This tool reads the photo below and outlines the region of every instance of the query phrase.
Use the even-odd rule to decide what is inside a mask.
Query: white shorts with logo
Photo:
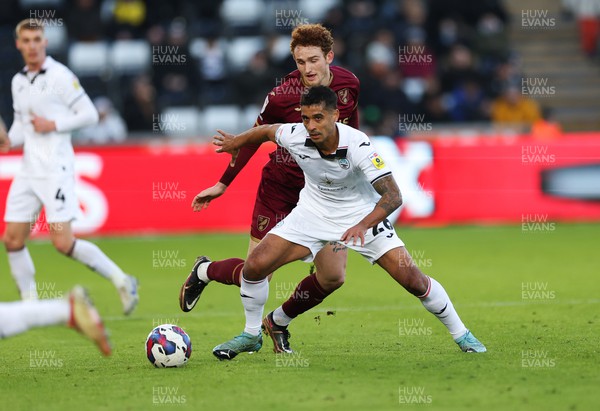
[[[393,226],[386,220],[367,230],[365,234],[365,244],[361,247],[359,238],[356,245],[352,245],[352,240],[345,244],[339,240],[344,232],[359,221],[349,224],[347,220],[343,225],[319,217],[297,206],[288,216],[277,224],[268,234],[274,234],[296,244],[306,247],[310,250],[311,254],[301,260],[307,262],[312,262],[319,251],[332,241],[337,242],[360,253],[364,257],[373,264],[388,251],[404,245],[403,241],[398,237]]]
[[[12,182],[7,196],[4,222],[35,222],[42,206],[45,210],[47,223],[69,222],[76,218],[80,215],[79,203],[75,193],[75,176],[66,173],[45,178],[33,178],[22,175],[17,175]]]

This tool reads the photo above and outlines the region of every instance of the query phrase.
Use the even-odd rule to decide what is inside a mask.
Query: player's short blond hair
[[[18,38],[21,31],[24,30],[40,30],[44,35],[44,26],[41,20],[36,19],[32,18],[27,18],[29,19],[24,19],[20,21],[17,25],[15,29],[15,38]]]
[[[291,38],[290,49],[293,56],[294,51],[297,46],[302,46],[306,47],[315,46],[321,48],[325,56],[327,54],[332,50],[334,41],[331,32],[326,28],[320,24],[303,24],[298,26],[292,31]]]

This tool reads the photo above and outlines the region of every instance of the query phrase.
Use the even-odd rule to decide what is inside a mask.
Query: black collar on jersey
[[[40,71],[30,80],[30,84],[34,84],[34,82],[39,75],[44,74],[46,73],[46,69],[40,69]],[[19,73],[26,76],[28,71],[25,69],[24,69],[19,72]]]
[[[315,147],[319,153],[321,157],[321,158],[325,159],[346,158],[348,149],[346,148],[338,148],[334,154],[323,154],[316,145],[310,138],[306,138],[304,145],[304,146],[309,147]]]

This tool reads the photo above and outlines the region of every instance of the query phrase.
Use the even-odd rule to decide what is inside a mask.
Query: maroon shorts
[[[250,234],[254,238],[261,241],[265,236],[277,223],[285,218],[297,204],[300,190],[304,187],[304,177],[300,169],[295,162],[292,164],[282,164],[271,160],[263,169],[262,175],[255,202],[252,218]]]

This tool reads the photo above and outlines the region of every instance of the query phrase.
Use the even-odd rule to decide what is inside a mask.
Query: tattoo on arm
[[[374,189],[382,196],[377,205],[381,207],[386,211],[388,215],[398,208],[402,203],[402,199],[399,188],[396,183],[392,175],[388,175],[375,181],[373,184]]]

